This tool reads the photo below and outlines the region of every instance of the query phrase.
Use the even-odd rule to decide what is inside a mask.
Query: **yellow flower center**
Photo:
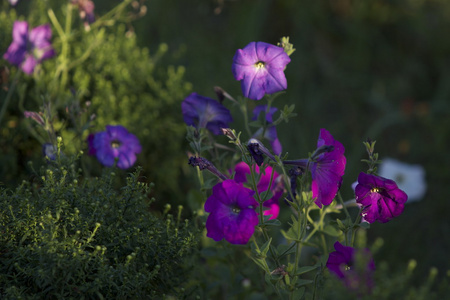
[[[112,141],[111,143],[111,147],[115,149],[120,147],[121,145],[122,144],[118,141]]]
[[[261,61],[257,61],[259,62],[255,63],[255,67],[258,69],[261,69],[265,67],[265,63]]]
[[[373,193],[378,193],[381,191],[379,189],[375,187],[376,188],[372,188],[371,191]]]

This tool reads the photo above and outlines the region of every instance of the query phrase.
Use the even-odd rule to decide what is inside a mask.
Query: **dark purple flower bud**
[[[221,134],[222,132],[221,128],[228,128],[230,123],[233,121],[229,110],[215,100],[213,99],[201,96],[195,93],[193,93],[186,98],[185,98],[181,105],[184,122],[189,125],[199,128],[206,128],[217,135]]]
[[[356,202],[360,205],[362,209],[361,213],[364,221],[371,223],[377,221],[381,223],[385,223],[398,216],[403,212],[405,204],[408,198],[405,192],[399,189],[395,181],[378,176],[361,172],[358,177],[358,184],[355,188],[355,196]]]
[[[251,155],[259,167],[260,166],[261,166],[264,160],[264,155],[268,156],[271,159],[276,162],[275,158],[270,152],[259,140],[253,138],[248,141],[247,147]]]
[[[126,128],[120,125],[115,126],[107,125],[106,127],[106,131],[98,132],[93,135],[89,135],[87,140],[89,149],[88,152],[91,155],[95,155],[100,162],[105,166],[112,167],[117,159],[117,167],[124,169],[130,168],[135,162],[137,158],[136,154],[140,153],[142,149],[138,139],[134,134],[128,132]]]
[[[211,162],[206,159],[202,157],[197,157],[193,156],[189,158],[189,160],[188,164],[193,166],[194,167],[198,166],[201,171],[205,170],[205,169],[209,171],[218,177],[223,180],[227,180],[228,178],[219,171]]]
[[[365,294],[370,293],[373,287],[373,273],[375,269],[375,265],[371,254],[368,249],[363,249],[357,250],[351,247],[345,246],[341,244],[337,241],[334,245],[335,251],[330,253],[326,265],[330,272],[343,281],[344,283],[350,290]]]
[[[262,42],[252,42],[242,49],[238,49],[233,59],[232,70],[234,76],[236,80],[241,81],[241,86],[244,96],[250,99],[259,100],[266,94],[271,94],[287,89],[287,81],[284,72],[285,67],[290,61],[289,56],[285,53],[283,48]]]
[[[291,192],[293,197],[295,198],[296,196],[297,181],[297,177],[303,174],[302,168],[298,167],[290,169],[289,168],[288,174],[289,172],[290,180]],[[292,201],[293,201],[293,199],[289,199]],[[289,195],[288,195],[289,197],[291,196]]]
[[[233,180],[228,179],[215,185],[213,188],[212,194],[207,200],[204,207],[205,211],[210,213],[206,222],[207,236],[217,241],[224,239],[232,244],[246,244],[252,236],[259,221],[255,208],[259,205],[253,197],[255,192],[247,188]]]
[[[273,151],[276,155],[280,155],[282,151],[282,147],[277,135],[276,127],[269,125],[264,132],[263,131],[263,127],[257,130],[253,137],[258,138],[263,137],[269,141],[271,145]],[[254,121],[258,119],[258,118],[261,113],[266,111],[267,105],[259,105],[254,108],[252,120]],[[265,114],[266,122],[269,124],[273,124],[273,114],[279,110],[275,107],[270,107],[269,111]]]
[[[13,35],[13,41],[4,55],[3,58],[7,60],[12,64],[18,66],[27,74],[32,74],[36,65],[41,63],[41,62],[54,56],[55,52],[51,45],[51,36],[52,34],[50,26],[47,24],[39,26],[29,31],[28,23],[25,21],[15,21],[14,23],[12,35]]]
[[[284,191],[284,187],[283,183],[282,178],[271,166],[266,166],[266,168],[261,172],[263,172],[257,185],[258,193],[260,194],[266,191],[270,188],[273,196],[269,199],[264,202],[263,206],[269,208],[262,213],[265,215],[271,215],[270,219],[275,219],[278,217],[280,208],[279,203],[279,198],[283,195]],[[238,183],[247,183],[247,175],[251,173],[250,167],[244,162],[240,162],[234,167],[235,173],[234,180]],[[261,169],[256,165],[256,172],[259,176]],[[269,187],[270,182],[272,175],[273,171],[273,177],[271,186]]]

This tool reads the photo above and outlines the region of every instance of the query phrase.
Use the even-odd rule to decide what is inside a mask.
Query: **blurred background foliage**
[[[46,88],[37,86],[31,81],[21,89],[35,89],[36,99],[21,99],[26,110],[38,110],[42,103],[42,95],[60,103],[56,118],[63,119],[65,105],[85,108],[87,100],[92,103],[85,114],[86,124],[92,112],[97,116],[89,125],[89,130],[81,130],[85,124],[68,126],[72,131],[63,131],[67,151],[87,150],[85,144],[70,144],[73,137],[101,130],[108,124],[122,124],[139,137],[144,149],[136,163],[143,166],[145,176],[156,184],[155,193],[171,203],[180,204],[187,190],[197,186],[194,172],[187,165],[186,154],[188,150],[180,107],[181,101],[192,91],[215,99],[213,87],[220,86],[233,96],[241,95],[240,86],[231,75],[231,64],[235,51],[253,41],[262,41],[275,44],[283,36],[288,36],[296,49],[286,70],[288,90],[273,103],[280,109],[286,104],[295,104],[298,116],[278,128],[279,137],[290,158],[301,158],[314,149],[320,128],[326,128],[346,147],[347,167],[341,191],[346,200],[354,197],[350,186],[367,166],[359,161],[366,156],[361,142],[370,137],[377,142],[377,151],[382,159],[389,156],[408,163],[420,164],[425,167],[428,190],[422,201],[407,205],[402,215],[386,224],[373,224],[368,233],[371,240],[382,237],[385,245],[377,252],[377,257],[388,262],[392,272],[405,270],[409,259],[417,259],[416,281],[423,280],[432,265],[438,268],[440,277],[444,277],[450,266],[447,255],[450,250],[449,194],[450,158],[447,153],[450,146],[450,38],[450,2],[443,0],[320,0],[313,1],[275,0],[140,0],[127,10],[120,26],[106,26],[85,32],[74,11],[74,26],[78,33],[72,37],[74,47],[68,57],[71,62],[80,57],[88,48],[91,53],[81,64],[73,66],[63,87],[51,85],[56,60],[44,62]],[[33,95],[19,90],[12,102],[6,124],[1,130],[1,181],[6,184],[19,181],[30,174],[26,162],[40,160],[39,141],[30,132],[31,121],[22,119],[20,95]],[[5,3],[0,16],[2,52],[11,40],[11,25],[16,15]],[[30,6],[45,16],[53,1],[22,1],[17,7],[17,14],[24,14]],[[100,16],[122,1],[96,0],[96,16]],[[100,163],[88,156],[83,163],[92,174],[99,174]],[[233,107],[235,121],[232,126],[241,130],[237,109]],[[56,16],[62,18],[66,12],[55,10]],[[57,46],[59,38],[54,30],[54,40]],[[132,18],[142,12],[147,13],[141,18]],[[36,19],[32,26],[38,26],[42,20]]]

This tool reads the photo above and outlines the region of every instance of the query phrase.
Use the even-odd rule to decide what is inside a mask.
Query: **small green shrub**
[[[178,218],[166,213],[163,219],[150,212],[149,205],[154,200],[147,197],[151,185],[139,181],[140,169],[128,176],[126,185],[118,191],[112,187],[116,174],[109,169],[101,177],[80,182],[74,162],[59,164],[52,162],[44,172],[42,177],[32,183],[24,182],[14,191],[2,189],[0,196],[0,299],[82,299],[135,299],[162,298],[164,294],[176,296],[182,291],[177,287],[186,279],[187,273],[183,266],[184,259],[196,244],[196,238],[187,221],[181,221],[179,212]]]

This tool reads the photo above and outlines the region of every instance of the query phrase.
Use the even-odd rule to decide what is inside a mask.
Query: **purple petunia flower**
[[[213,99],[201,96],[196,93],[192,93],[186,98],[184,100],[181,105],[184,122],[188,125],[194,126],[198,128],[206,128],[216,135],[222,134],[221,128],[229,128],[228,124],[232,122],[230,111],[221,104]]]
[[[233,59],[232,70],[234,76],[236,80],[241,81],[241,86],[244,96],[250,99],[259,100],[266,94],[271,94],[287,89],[287,81],[284,72],[285,67],[290,61],[289,56],[285,53],[283,48],[262,42],[252,42],[244,48],[237,50]]]
[[[271,188],[270,188],[273,195],[270,199],[266,200],[263,204],[263,206],[269,208],[263,212],[264,215],[271,215],[270,219],[275,219],[278,217],[280,208],[279,203],[279,198],[283,195],[284,189],[282,179],[280,175],[275,171],[274,172]],[[234,180],[239,183],[247,183],[247,174],[251,174],[250,166],[244,162],[239,162],[235,167],[235,175]],[[268,190],[273,170],[271,166],[267,166],[264,170],[257,185],[258,193],[262,193]],[[256,165],[256,173],[260,175],[260,168]]]
[[[327,205],[331,204],[341,185],[346,165],[346,159],[344,155],[345,150],[342,144],[334,139],[330,133],[325,129],[321,129],[320,132],[315,155],[313,153],[313,162],[310,167],[312,178],[312,196],[319,208],[323,205]]]
[[[18,66],[27,74],[32,74],[36,65],[41,63],[41,62],[54,56],[55,52],[50,43],[52,32],[49,24],[41,25],[29,31],[29,27],[27,21],[14,21],[12,36],[13,36],[13,41],[6,52],[3,57],[12,64]]]
[[[312,179],[312,197],[319,208],[322,208],[322,205],[327,205],[331,204],[341,185],[346,165],[346,159],[344,155],[345,150],[342,144],[334,139],[330,133],[325,129],[321,129],[320,132],[317,144],[317,148],[308,161],[308,159],[304,159],[289,161],[283,161],[284,164],[296,165],[305,170],[309,167]]]
[[[215,185],[212,190],[212,194],[207,200],[204,207],[205,211],[210,213],[206,222],[207,236],[218,242],[224,238],[230,243],[235,244],[246,244],[254,233],[255,228],[258,224],[258,217],[255,208],[259,205],[253,197],[255,192],[247,188],[233,180],[228,179]]]
[[[87,140],[89,149],[88,152],[91,155],[95,155],[102,164],[108,167],[113,166],[117,158],[117,167],[124,169],[131,167],[137,159],[136,154],[140,153],[142,149],[138,139],[134,134],[128,132],[128,130],[122,126],[118,125],[117,126],[107,125],[106,130],[89,136]]]
[[[280,155],[282,151],[282,147],[277,135],[276,127],[269,125],[266,129],[263,135],[263,128],[258,129],[256,133],[252,136],[257,138],[263,136],[270,142],[272,149],[276,155]],[[266,111],[267,105],[259,105],[254,108],[252,120],[254,121],[258,119],[258,118],[261,113]],[[273,115],[278,109],[275,107],[270,107],[269,111],[265,116],[267,124],[273,124]]]
[[[342,280],[348,288],[354,291],[365,292],[370,292],[373,287],[373,273],[375,269],[375,265],[371,254],[368,249],[362,249],[358,251],[354,248],[342,245],[337,241],[334,245],[335,251],[330,253],[326,265],[330,272],[332,273]]]
[[[395,181],[378,176],[361,172],[358,177],[358,184],[355,188],[355,197],[356,201],[362,208],[361,213],[365,222],[372,223],[376,221],[381,223],[385,223],[398,216],[403,212],[405,202],[407,201],[408,197],[405,192],[399,189]]]

